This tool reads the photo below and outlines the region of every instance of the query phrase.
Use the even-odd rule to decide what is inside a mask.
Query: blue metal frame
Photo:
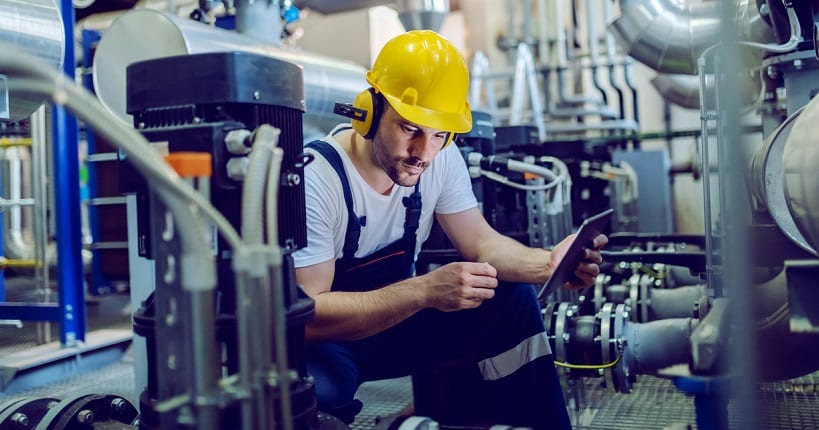
[[[54,146],[54,173],[57,250],[58,261],[57,269],[58,294],[60,314],[60,341],[65,346],[72,346],[85,340],[86,326],[86,316],[84,300],[83,271],[81,231],[78,140],[79,135],[77,120],[61,106],[53,106]],[[60,0],[65,38],[65,53],[63,67],[63,72],[73,80],[75,75],[74,26],[75,17],[72,0]]]
[[[91,249],[92,254],[89,292],[95,295],[100,295],[110,293],[112,289],[110,280],[103,274],[101,251],[96,249]],[[83,29],[81,35],[81,43],[83,54],[83,67],[89,69],[92,64],[93,47],[101,38],[100,32],[95,30]],[[86,163],[88,174],[88,181],[84,187],[85,195],[81,196],[82,200],[98,196],[97,184],[95,179],[97,175],[95,163]],[[87,209],[90,232],[92,237],[95,242],[100,239],[100,234],[98,208],[94,206],[88,206]],[[86,128],[85,133],[88,154],[96,153],[95,144],[95,135],[93,131]],[[83,85],[90,91],[94,90],[91,76],[87,74],[83,76]]]
[[[5,279],[4,270],[0,268],[0,303],[1,305],[5,300]],[[3,215],[0,211],[0,257],[4,257],[4,253],[3,220]],[[2,175],[0,175],[0,190],[4,189],[3,188],[3,184]],[[0,304],[0,308],[2,307]]]

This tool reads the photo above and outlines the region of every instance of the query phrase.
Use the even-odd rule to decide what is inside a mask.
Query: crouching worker
[[[531,284],[543,284],[560,261],[573,237],[566,238],[551,251],[526,246],[495,231],[480,213],[464,160],[452,141],[455,133],[469,132],[473,124],[467,98],[469,82],[467,65],[462,53],[444,38],[432,31],[411,31],[393,38],[383,47],[366,78],[371,87],[359,94],[350,107],[351,123],[337,126],[327,137],[306,146],[316,157],[305,171],[308,245],[294,254],[297,280],[315,301],[315,318],[306,326],[308,371],[315,377],[319,409],[351,423],[362,406],[353,396],[362,382],[405,376],[457,360],[470,360],[481,373],[485,405],[476,405],[498,424],[563,429],[571,427],[539,307]],[[465,261],[447,264],[420,276],[413,276],[413,263],[434,222],[436,218]],[[591,285],[599,271],[600,251],[608,239],[600,234],[585,253],[575,272],[580,282],[565,287],[578,288]]]

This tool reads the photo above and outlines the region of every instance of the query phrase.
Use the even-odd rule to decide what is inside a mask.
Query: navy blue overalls
[[[466,360],[476,363],[488,357],[502,356],[510,350],[520,349],[524,339],[535,338],[545,330],[532,285],[504,284],[497,288],[495,297],[475,309],[456,312],[442,312],[435,309],[426,309],[385,331],[365,339],[346,342],[320,342],[307,345],[307,370],[315,379],[319,410],[332,414],[346,423],[352,422],[363,406],[353,397],[362,382],[399,377],[437,368],[442,364]],[[321,153],[339,175],[348,212],[348,221],[342,258],[336,261],[332,291],[369,291],[407,278],[412,275],[416,242],[416,232],[421,211],[421,197],[417,184],[413,193],[403,201],[406,208],[403,237],[374,253],[357,259],[354,255],[363,223],[355,213],[348,179],[339,154],[327,142],[315,141],[306,146]],[[553,358],[550,354],[536,357],[507,376],[488,381],[482,381],[474,409],[497,424],[562,429],[571,428]]]

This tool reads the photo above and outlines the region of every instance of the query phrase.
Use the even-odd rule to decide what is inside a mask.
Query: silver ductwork
[[[661,73],[651,81],[653,86],[666,100],[686,108],[695,109],[699,107],[699,80],[693,77],[697,72],[697,60],[704,50],[718,42],[720,34],[719,2],[696,0],[677,1],[671,0],[620,0],[622,15],[610,24],[609,29],[623,47],[625,53]],[[775,41],[775,36],[769,25],[762,19],[754,2],[747,0],[736,0],[737,22],[740,40],[756,43],[765,43]],[[758,96],[760,89],[759,79],[753,78],[742,89],[743,95],[741,104],[751,103]],[[759,50],[743,50],[744,61],[749,64],[758,64],[761,59]]]
[[[650,81],[652,85],[665,100],[688,109],[699,109],[700,105],[700,79],[698,75],[675,74],[659,74]],[[761,80],[756,78],[739,81],[739,87],[740,91],[738,101],[740,106],[747,106],[756,102],[761,94]],[[712,76],[706,76],[706,88],[705,95],[711,95],[714,93],[714,81]]]
[[[132,124],[132,117],[126,113],[126,67],[134,62],[170,56],[212,52],[226,52],[239,51],[268,56],[298,64],[303,69],[305,92],[306,112],[304,116],[304,139],[311,139],[322,135],[343,119],[332,112],[336,101],[351,102],[358,93],[367,87],[364,77],[366,69],[358,64],[315,54],[292,48],[279,46],[235,32],[228,31],[153,9],[135,9],[117,18],[105,32],[97,47],[93,65],[93,77],[96,94],[106,108],[123,121]]]
[[[64,60],[65,49],[64,44],[65,38],[60,10],[54,0],[0,0],[0,44],[14,47],[38,57],[48,64],[56,69],[61,68]],[[19,94],[11,90],[8,95],[8,118],[0,118],[12,121],[18,121],[29,116],[42,105],[45,99],[27,94]],[[2,74],[0,74],[0,93],[4,93],[3,84]],[[0,94],[0,97],[5,98],[5,94]],[[0,107],[5,104],[3,100]]]
[[[700,97],[699,90],[699,86],[700,82],[698,77],[694,75],[676,74],[669,74],[659,74],[650,81],[655,90],[667,101],[688,109],[698,109],[700,105],[699,101]]]
[[[661,73],[696,74],[696,60],[703,51],[717,41],[720,33],[719,2],[701,2],[666,0],[620,0],[620,7],[622,15],[610,24],[609,28],[625,49],[625,53]]]

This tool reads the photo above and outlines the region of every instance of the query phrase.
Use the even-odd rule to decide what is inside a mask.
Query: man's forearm
[[[325,340],[346,341],[366,338],[394,326],[424,308],[422,291],[415,284],[423,281],[418,278],[412,278],[372,291],[360,292],[329,291],[315,296],[316,317],[307,325],[306,336],[308,341],[321,341]]]
[[[499,234],[491,240],[485,242],[479,249],[478,261],[487,262],[496,268],[498,272],[498,279],[513,282],[542,283],[546,281],[552,272],[550,265],[550,251],[529,247],[511,238]]]

